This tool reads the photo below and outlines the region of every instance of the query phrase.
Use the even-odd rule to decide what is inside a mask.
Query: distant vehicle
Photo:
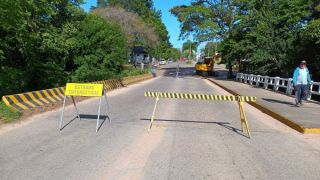
[[[214,70],[214,63],[218,63],[221,62],[221,54],[217,53],[213,57],[209,57],[201,56],[195,66],[196,74],[201,75],[214,75],[213,68]]]
[[[173,63],[173,60],[169,59],[171,60],[168,60],[168,64]]]
[[[166,63],[166,61],[162,59],[161,59],[159,63],[159,65],[165,65]]]
[[[213,75],[214,62],[214,58],[212,57],[208,57],[202,56],[202,57],[198,59],[198,61],[195,66],[196,74],[199,75]]]

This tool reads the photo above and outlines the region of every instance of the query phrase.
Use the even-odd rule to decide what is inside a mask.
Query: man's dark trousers
[[[308,85],[304,85],[298,84],[300,85],[295,85],[295,98],[296,104],[300,103],[301,105],[302,101],[302,100],[306,100],[307,98],[308,90],[309,86]]]

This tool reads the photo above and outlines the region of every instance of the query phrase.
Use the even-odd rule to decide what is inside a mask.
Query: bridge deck
[[[293,124],[299,125],[301,127],[305,130],[311,128],[312,133],[320,133],[320,103],[316,102],[305,102],[303,106],[297,108],[295,105],[294,97],[290,97],[284,94],[283,94],[269,90],[266,90],[261,88],[257,88],[248,84],[241,83],[235,81],[223,80],[223,78],[210,78],[222,86],[240,95],[255,96],[257,97],[257,105],[285,118],[292,122],[283,122],[288,125]]]

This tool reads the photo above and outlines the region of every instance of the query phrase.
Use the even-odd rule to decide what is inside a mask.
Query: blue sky
[[[161,10],[162,12],[162,20],[166,26],[170,36],[170,41],[174,47],[181,49],[182,45],[184,41],[177,40],[179,39],[180,29],[180,24],[177,20],[177,18],[172,15],[169,11],[172,7],[179,5],[188,5],[190,4],[190,0],[154,0],[154,5],[157,10]],[[95,6],[97,0],[85,0],[85,4],[81,6],[83,8],[88,12],[91,6]]]

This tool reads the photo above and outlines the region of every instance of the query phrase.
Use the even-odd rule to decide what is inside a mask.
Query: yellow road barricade
[[[152,97],[156,99],[156,100],[148,129],[149,130],[151,129],[155,116],[155,114],[158,102],[161,98],[185,99],[194,100],[201,100],[222,101],[237,101],[238,103],[240,115],[240,121],[243,133],[245,129],[247,133],[249,138],[251,137],[247,119],[246,118],[244,110],[243,102],[254,102],[256,101],[256,97],[250,96],[241,96],[217,95],[203,94],[183,93],[162,92],[145,92],[145,96],[148,97]]]
[[[75,96],[88,97],[100,97],[98,109],[96,125],[96,132],[98,131],[99,127],[101,105],[103,97],[104,96],[108,110],[110,108],[109,107],[106,94],[106,88],[102,83],[100,84],[96,82],[97,83],[67,83],[65,93],[61,115],[60,120],[60,124],[59,126],[60,132],[63,128],[63,123],[65,108],[66,100],[67,96],[71,97],[78,118],[81,120],[80,114],[75,102],[74,98]],[[109,116],[108,114],[109,123],[111,123],[111,121]]]

